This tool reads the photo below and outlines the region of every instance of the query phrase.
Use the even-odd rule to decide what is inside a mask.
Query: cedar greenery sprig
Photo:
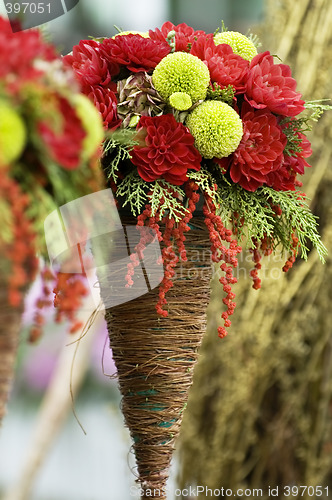
[[[173,185],[161,179],[153,183],[149,183],[143,180],[135,170],[129,174],[118,184],[117,188],[116,195],[124,200],[122,207],[129,205],[131,211],[134,216],[138,216],[142,211],[147,201],[151,207],[151,216],[154,217],[158,211],[161,219],[165,214],[169,219],[174,218],[176,222],[180,222],[188,211],[183,205],[185,196],[184,190],[178,186]]]
[[[189,211],[183,206],[183,201],[185,197],[185,193],[183,189],[164,180],[160,179],[160,180],[155,181],[151,190],[148,195],[149,200],[151,207],[151,216],[154,217],[158,211],[161,219],[166,214],[168,219],[173,219],[177,222],[180,222]]]
[[[207,169],[203,167],[198,171],[188,171],[188,178],[196,183],[200,189],[202,193],[205,193],[214,203],[217,207],[218,201],[216,195],[215,184],[216,186],[216,181],[212,175]]]
[[[134,138],[136,134],[136,130],[120,129],[110,133],[108,138],[105,141],[103,147],[103,157],[108,159],[104,163],[104,171],[107,179],[117,182],[119,171],[119,166],[122,162],[130,160],[130,151],[138,142]]]
[[[276,191],[269,187],[262,187],[253,192],[248,192],[238,185],[232,184],[226,178],[223,186],[218,189],[218,198],[220,205],[218,213],[225,220],[230,218],[232,214],[237,213],[243,218],[243,225],[238,227],[238,238],[246,236],[249,245],[252,240],[262,240],[267,237],[271,238],[274,251],[280,243],[285,251],[291,252],[293,248],[293,237],[294,231],[299,239],[299,247],[301,251],[301,257],[306,261],[308,257],[308,240],[316,249],[321,261],[325,262],[324,258],[327,254],[327,250],[320,238],[318,231],[317,217],[310,212],[304,193],[297,191]],[[280,213],[276,213],[275,207],[280,207]]]
[[[135,217],[139,215],[142,211],[147,201],[148,184],[140,177],[137,171],[133,171],[124,178],[117,186],[117,192],[116,190],[117,197],[120,197],[124,200],[122,206],[124,207],[129,204],[131,212]],[[112,177],[114,181],[118,177]]]

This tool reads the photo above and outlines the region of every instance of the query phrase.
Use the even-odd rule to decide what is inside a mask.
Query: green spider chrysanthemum
[[[210,80],[210,75],[207,66],[197,57],[191,54],[183,52],[176,52],[168,55],[160,61],[154,70],[152,77],[152,81],[154,86],[160,95],[164,100],[168,100],[173,94],[179,92],[188,94],[193,103],[205,98]]]
[[[6,103],[0,100],[0,165],[2,164],[7,165],[16,160],[20,157],[26,143],[26,129],[23,121],[19,114]]]
[[[225,103],[220,101],[204,101],[191,112],[187,117],[186,124],[195,139],[195,146],[203,157],[210,159],[214,157],[219,158],[226,157],[236,150],[241,140],[243,133],[243,127],[241,119],[234,109]]]
[[[222,44],[226,44],[230,45],[233,50],[233,52],[239,55],[246,60],[251,61],[254,56],[257,55],[257,50],[255,46],[251,40],[247,37],[239,32],[231,31],[225,31],[227,32],[217,33],[214,37],[214,41],[216,45]]]

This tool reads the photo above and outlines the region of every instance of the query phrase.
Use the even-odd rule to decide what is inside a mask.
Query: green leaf
[[[107,179],[112,179],[115,183],[118,180],[119,166],[124,161],[130,160],[130,150],[138,143],[133,139],[136,134],[136,131],[126,129],[122,129],[112,132],[106,140],[104,144],[104,152],[103,156],[105,160],[104,163],[104,169]],[[106,159],[110,162],[105,166]]]
[[[116,193],[116,197],[123,197],[124,199],[123,207],[129,204],[132,214],[135,216],[139,215],[147,202],[147,192],[150,185],[141,178],[136,171],[134,171],[125,177],[118,185]]]
[[[152,185],[151,191],[148,195],[152,210],[151,216],[154,216],[159,210],[160,218],[162,218],[166,212],[169,218],[174,218],[178,223],[187,214],[190,212],[183,206],[185,196],[185,192],[178,186],[173,185],[163,180],[157,180]],[[175,197],[176,194],[179,197]]]

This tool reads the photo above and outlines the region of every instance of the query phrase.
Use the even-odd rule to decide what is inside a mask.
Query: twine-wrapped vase
[[[178,435],[193,376],[193,369],[197,359],[199,347],[206,328],[206,310],[210,297],[211,260],[209,236],[202,219],[195,218],[191,224],[191,228],[186,237],[187,262],[178,261],[172,287],[167,297],[169,315],[165,318],[160,317],[154,308],[158,300],[158,287],[139,297],[116,306],[107,308],[105,314],[109,334],[110,344],[117,369],[120,389],[122,396],[122,410],[133,441],[133,447],[136,458],[138,473],[138,481],[142,491],[142,498],[165,498],[166,484],[175,441]],[[125,294],[125,272],[100,278],[101,295],[105,304],[109,304],[109,295],[114,289],[114,279],[122,281],[122,289]],[[117,246],[115,252],[122,255],[128,250]]]

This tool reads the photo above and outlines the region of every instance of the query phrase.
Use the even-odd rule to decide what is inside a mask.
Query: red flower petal
[[[155,68],[155,67],[170,51],[170,47],[166,41],[156,41],[149,38],[145,38],[140,35],[134,34],[128,34],[105,39],[101,45],[101,51],[105,59],[110,63],[126,66],[129,71],[135,72],[148,71]]]
[[[196,31],[184,23],[175,26],[172,22],[167,22],[163,24],[160,30],[156,28],[155,30],[149,30],[149,36],[151,40],[165,41],[170,31],[175,31],[175,50],[188,52],[190,48],[190,45],[194,42],[197,37],[204,34],[204,31],[200,30]]]
[[[291,76],[291,71],[288,65],[280,64],[274,64],[273,58],[267,50],[266,52],[258,54],[252,59],[246,78],[245,87],[245,98],[254,108],[261,109],[266,107],[273,112],[285,116],[295,116],[304,110],[304,102],[301,98],[301,94],[296,91],[296,81]]]
[[[182,185],[187,179],[187,173],[188,169],[199,170],[202,157],[194,146],[194,138],[183,124],[176,121],[173,115],[167,114],[162,116],[152,117],[142,116],[137,128],[139,133],[145,129],[145,146],[135,146],[132,152],[132,156],[131,161],[137,168],[139,175],[148,182],[161,178],[175,185]]]

